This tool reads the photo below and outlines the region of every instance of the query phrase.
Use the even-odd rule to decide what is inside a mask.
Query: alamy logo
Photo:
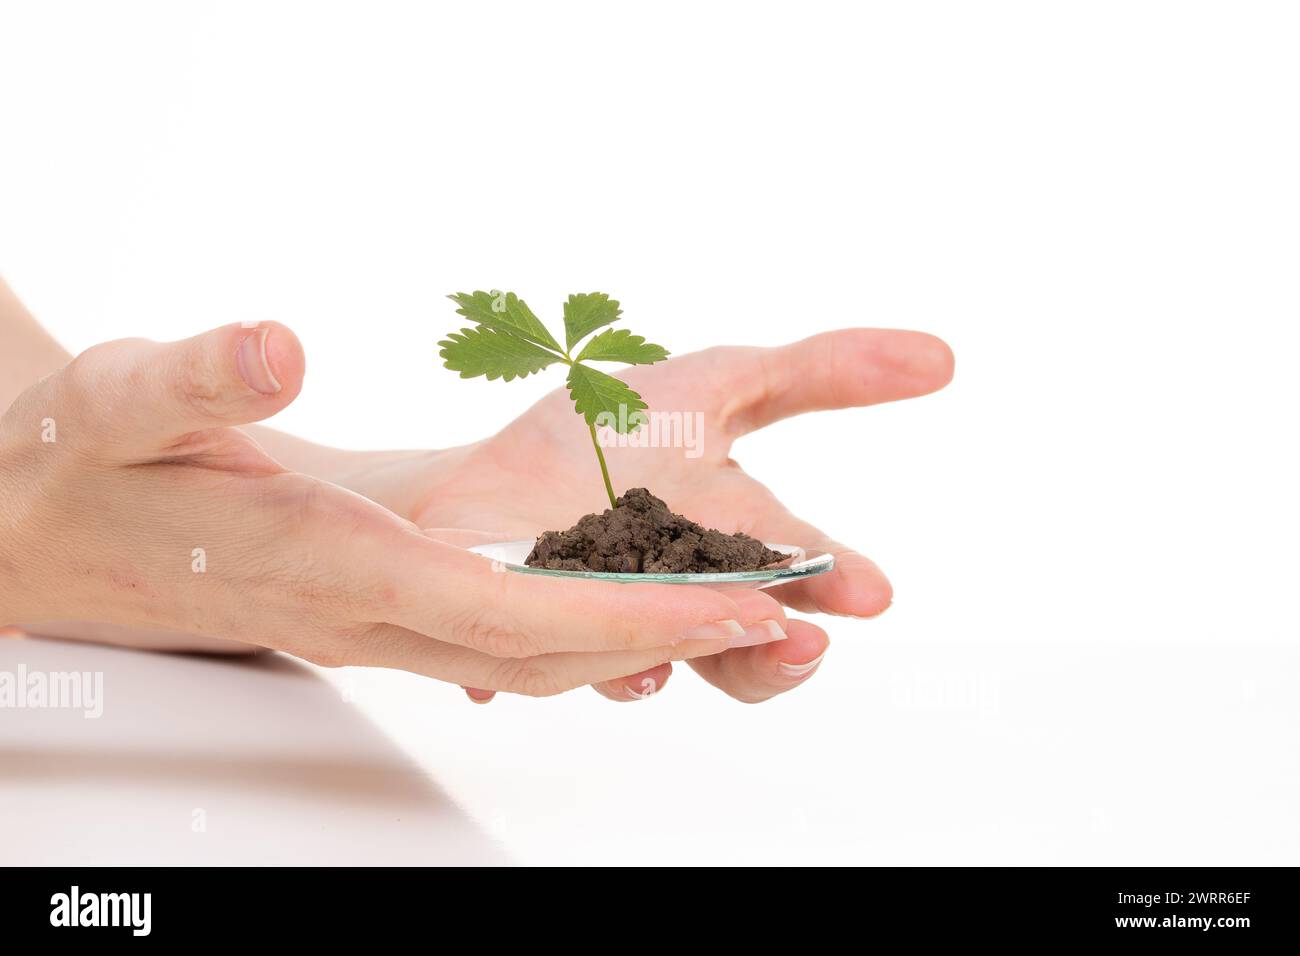
[[[72,885],[70,893],[56,893],[51,898],[50,924],[56,927],[130,927],[134,936],[149,936],[151,929],[151,893],[82,893],[77,885]]]
[[[85,719],[98,719],[103,714],[103,672],[46,672],[37,670],[29,671],[24,663],[15,671],[0,671],[0,709],[59,709],[82,710]]]
[[[626,404],[620,404],[617,412],[603,411],[596,414],[594,424],[598,430],[597,441],[601,448],[684,448],[686,459],[698,459],[704,455],[705,416],[703,412],[657,411],[630,410]]]

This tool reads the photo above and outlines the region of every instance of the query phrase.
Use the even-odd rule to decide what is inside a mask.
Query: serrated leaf
[[[583,415],[589,425],[597,424],[597,416],[606,415],[601,423],[608,425],[621,433],[632,431],[641,423],[641,416],[634,414],[649,408],[640,396],[621,380],[589,367],[577,364],[571,367],[567,381],[571,397],[579,414]]]
[[[609,299],[607,294],[596,292],[592,293],[570,295],[564,306],[564,317],[567,347],[571,349],[590,333],[617,320],[622,313],[617,301]]]
[[[608,329],[591,339],[583,349],[577,360],[616,361],[634,365],[641,364],[651,364],[666,359],[669,353],[661,346],[646,342],[645,338],[624,329]]]
[[[512,292],[498,292],[488,292],[458,293],[448,296],[459,305],[457,312],[480,325],[497,331],[516,334],[534,343],[559,352],[563,350],[541,321],[534,315],[525,302]]]
[[[545,349],[516,335],[483,327],[475,329],[463,329],[458,333],[450,333],[448,339],[438,343],[445,367],[458,372],[463,379],[484,375],[490,380],[502,378],[506,381],[538,372],[562,359]]]

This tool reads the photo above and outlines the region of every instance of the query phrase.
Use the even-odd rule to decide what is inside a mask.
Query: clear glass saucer
[[[565,571],[528,567],[524,563],[535,544],[533,539],[480,545],[469,550],[488,558],[508,572],[584,580],[599,580],[620,583],[657,583],[766,588],[829,572],[834,568],[834,556],[828,552],[779,544],[766,544],[771,549],[793,555],[794,559],[790,564],[780,567],[743,572],[719,573],[625,573]]]

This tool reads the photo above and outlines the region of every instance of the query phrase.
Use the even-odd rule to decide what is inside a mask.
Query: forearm
[[[0,339],[3,343],[0,353],[0,413],[7,409],[18,395],[35,382],[66,365],[71,356],[35,320],[1,278],[0,280]]]

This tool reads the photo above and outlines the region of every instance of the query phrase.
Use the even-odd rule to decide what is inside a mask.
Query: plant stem
[[[590,423],[589,428],[593,445],[598,458],[606,489],[610,502],[611,508],[617,507],[617,500],[613,488],[603,451],[599,445],[595,425]]]

